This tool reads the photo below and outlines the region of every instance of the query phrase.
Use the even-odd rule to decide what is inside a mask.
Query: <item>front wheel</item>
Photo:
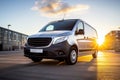
[[[72,48],[69,53],[68,57],[66,58],[66,62],[68,65],[72,65],[76,63],[77,61],[78,56],[77,51],[77,49],[73,48]]]

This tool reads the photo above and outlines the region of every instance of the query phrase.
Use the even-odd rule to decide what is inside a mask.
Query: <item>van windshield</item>
[[[47,25],[40,30],[40,32],[43,31],[53,31],[66,30],[72,30],[77,20],[78,19],[72,19],[70,20],[63,20],[55,22],[52,22]]]

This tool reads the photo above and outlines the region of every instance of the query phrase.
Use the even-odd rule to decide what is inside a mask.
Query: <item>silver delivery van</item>
[[[27,42],[25,45],[24,50],[24,55],[32,60],[32,61],[37,62],[38,62],[45,58],[48,59],[56,59],[60,61],[65,60],[66,63],[70,65],[76,64],[78,56],[81,56],[91,54],[95,59],[97,56],[97,48],[98,46],[96,42],[97,37],[97,33],[95,29],[85,22],[79,19],[68,19],[66,20],[62,20],[51,22],[49,23],[45,26],[36,34],[34,34],[28,37]]]

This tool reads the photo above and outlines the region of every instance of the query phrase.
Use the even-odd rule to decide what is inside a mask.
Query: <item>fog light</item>
[[[64,52],[60,51],[57,53],[60,55],[64,55]]]

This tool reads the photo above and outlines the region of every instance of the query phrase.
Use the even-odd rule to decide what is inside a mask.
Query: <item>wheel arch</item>
[[[77,46],[78,45],[72,45],[70,49],[73,48],[75,48],[77,51],[77,55],[79,50]]]

